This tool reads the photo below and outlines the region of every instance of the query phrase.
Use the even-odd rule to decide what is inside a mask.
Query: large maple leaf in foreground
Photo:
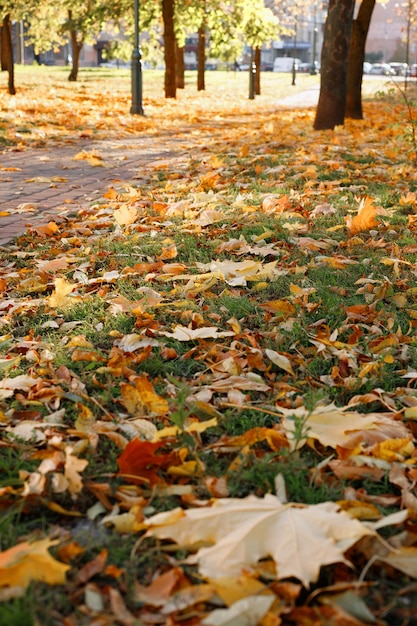
[[[172,539],[183,546],[203,541],[214,543],[212,547],[203,548],[189,558],[188,562],[198,563],[200,573],[209,578],[217,578],[221,576],[239,576],[243,571],[255,566],[260,559],[271,556],[275,562],[278,579],[295,577],[307,587],[317,580],[322,566],[339,562],[347,562],[344,553],[362,537],[374,532],[341,510],[336,503],[327,502],[314,505],[282,504],[276,496],[268,494],[262,499],[252,496],[241,499],[216,499],[211,507],[186,510],[179,509],[155,515],[147,520],[148,535]]]

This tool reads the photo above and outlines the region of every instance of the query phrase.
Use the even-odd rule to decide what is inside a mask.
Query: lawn
[[[240,73],[207,72],[207,93],[196,93],[193,72],[176,100],[164,101],[162,72],[144,71],[144,117],[129,115],[129,71],[81,69],[79,84],[66,82],[66,68],[16,68],[17,96],[1,95],[0,134],[4,150],[41,151],[45,146],[80,143],[83,137],[121,141],[142,135],[187,148],[187,158],[144,168],[133,181],[120,181],[102,191],[101,198],[32,228],[1,250],[0,300],[0,626],[29,625],[259,624],[266,626],[415,624],[417,563],[416,521],[417,317],[417,193],[414,85],[408,85],[406,100],[390,80],[365,80],[365,121],[350,121],[333,131],[313,132],[314,109],[279,109],[283,96],[317,86],[320,77],[300,76],[293,88],[289,75],[264,73],[261,97],[247,99],[248,77]],[[86,169],[98,165],[86,158]]]

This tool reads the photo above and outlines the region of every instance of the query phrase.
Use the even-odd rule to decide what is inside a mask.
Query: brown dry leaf
[[[275,595],[271,593],[263,595],[255,595],[246,597],[236,601],[233,605],[226,609],[216,609],[211,612],[209,616],[203,619],[201,623],[205,626],[237,626],[240,624],[245,624],[245,626],[256,626],[263,622],[261,621],[267,613],[276,599]]]
[[[188,562],[198,563],[200,574],[214,579],[224,576],[238,576],[256,565],[260,559],[270,556],[275,560],[279,579],[295,577],[307,587],[317,580],[321,566],[339,562],[346,562],[344,552],[362,537],[374,534],[371,530],[339,509],[335,503],[329,502],[309,506],[282,504],[275,495],[268,494],[262,499],[251,496],[241,499],[216,500],[211,507],[200,509],[176,510],[155,515],[145,521],[148,528],[147,536],[173,539],[180,545],[188,545],[201,541],[208,541],[216,545],[200,549],[195,556],[189,557]]]
[[[0,587],[11,586],[16,586],[26,588],[31,581],[41,581],[51,585],[61,585],[66,583],[66,573],[71,567],[54,559],[49,552],[49,548],[59,543],[46,538],[31,543],[27,541],[21,543],[3,552],[0,552]]]
[[[266,349],[265,352],[266,356],[277,366],[291,375],[295,375],[290,362],[289,358],[283,354],[270,349]]]
[[[383,557],[379,557],[380,560],[398,570],[413,578],[417,578],[417,547],[413,546],[403,546]]]
[[[357,214],[353,218],[349,216],[346,219],[346,224],[350,232],[350,235],[354,235],[360,232],[368,231],[377,226],[378,224],[376,217],[378,210],[374,204],[374,200],[368,196],[361,200]]]
[[[150,585],[145,587],[135,581],[134,598],[136,602],[147,604],[157,607],[162,606],[166,603],[178,587],[185,584],[187,580],[182,570],[178,567],[175,567],[156,577]]]

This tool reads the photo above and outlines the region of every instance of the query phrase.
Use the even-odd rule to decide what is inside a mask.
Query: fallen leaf
[[[209,616],[204,619],[200,622],[206,626],[241,626],[243,623],[246,626],[257,626],[271,607],[275,599],[273,593],[268,595],[248,596],[237,601],[227,609],[214,609]]]
[[[71,567],[54,559],[49,552],[49,549],[60,542],[46,538],[32,542],[25,541],[3,552],[0,552],[0,587],[11,586],[16,586],[26,588],[31,581],[40,581],[52,585],[61,585],[66,583],[66,573]]]
[[[360,232],[368,231],[377,226],[378,224],[376,217],[378,210],[374,203],[373,199],[371,197],[367,196],[360,201],[360,203],[357,214],[353,218],[349,216],[346,219],[346,224],[350,232],[350,235],[354,235]]]
[[[241,499],[216,500],[210,508],[178,510],[158,514],[146,520],[147,536],[174,539],[179,545],[188,545],[201,541],[216,543],[213,547],[201,548],[195,556],[189,557],[188,562],[197,562],[202,575],[213,579],[223,576],[240,576],[246,569],[255,567],[259,560],[271,555],[276,564],[278,579],[296,577],[307,587],[317,580],[322,566],[338,562],[347,562],[343,553],[362,537],[372,534],[371,530],[339,509],[335,503],[329,502],[307,506],[289,504],[284,506],[275,496],[268,494],[262,500],[252,496]]]

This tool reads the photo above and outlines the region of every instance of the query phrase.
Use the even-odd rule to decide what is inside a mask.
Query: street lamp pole
[[[317,72],[316,64],[317,44],[317,36],[318,32],[317,25],[317,8],[315,5],[314,9],[313,38],[312,64],[311,74],[316,76]]]
[[[296,72],[297,68],[296,63],[297,38],[298,17],[296,17],[295,24],[294,38],[293,47],[293,57],[292,78],[292,86],[296,85]]]
[[[407,87],[408,70],[409,64],[409,58],[410,40],[411,22],[412,0],[408,0],[408,12],[407,19],[406,42],[406,57],[405,62],[407,66],[407,69],[405,73],[404,82],[404,88],[406,91]]]
[[[139,0],[134,0],[134,18],[135,24],[134,45],[131,62],[132,84],[132,103],[130,111],[131,114],[144,115],[142,103],[142,71],[141,56],[139,46]]]
[[[249,99],[253,100],[255,97],[255,80],[256,66],[254,60],[254,50],[252,45],[251,50],[250,62],[249,73]]]

